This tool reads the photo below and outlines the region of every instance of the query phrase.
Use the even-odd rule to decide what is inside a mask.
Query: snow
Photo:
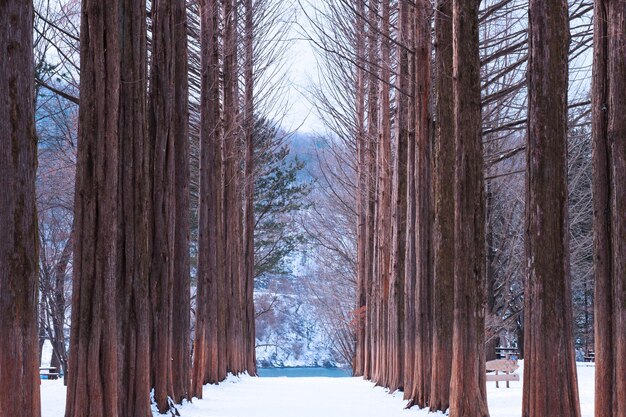
[[[342,417],[357,415],[361,417],[412,417],[441,416],[441,413],[434,414],[414,408],[405,410],[406,401],[402,400],[402,393],[397,392],[390,396],[386,390],[360,378],[256,378],[245,375],[237,377],[231,375],[220,385],[208,385],[204,387],[202,400],[194,399],[192,403],[186,403],[179,410],[182,417]],[[488,400],[491,417],[519,417],[521,413],[522,381],[510,383],[511,388],[505,388],[505,383],[500,383],[500,388],[495,388],[495,382],[488,382]],[[42,417],[62,417],[64,412],[65,388],[61,380],[53,381],[42,380]],[[593,417],[594,385],[594,368],[592,364],[579,363],[577,368],[580,393],[582,417]]]

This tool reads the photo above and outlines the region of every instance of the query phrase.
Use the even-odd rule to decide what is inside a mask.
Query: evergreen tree
[[[255,129],[255,164],[257,168],[255,174],[254,201],[255,223],[254,238],[256,287],[265,288],[271,275],[289,273],[288,259],[304,241],[304,233],[292,227],[293,217],[298,211],[306,208],[305,197],[310,193],[310,184],[298,177],[305,165],[297,156],[291,158],[290,147],[286,142],[287,136],[281,133],[273,123],[266,119],[257,119]]]

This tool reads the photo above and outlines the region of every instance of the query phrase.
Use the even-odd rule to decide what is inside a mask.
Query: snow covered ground
[[[347,417],[351,416],[368,417],[420,417],[442,415],[440,414],[428,414],[426,410],[405,410],[401,392],[390,396],[385,390],[359,378],[254,378],[246,376],[236,377],[231,376],[221,385],[204,387],[204,399],[185,404],[180,410],[181,417]],[[511,388],[495,388],[495,383],[491,381],[488,385],[488,398],[491,417],[519,417],[521,413],[521,382],[511,382]],[[62,417],[64,409],[65,389],[61,381],[44,381],[42,383],[42,401],[43,417]],[[593,417],[594,381],[594,367],[579,363],[578,372],[582,417]]]

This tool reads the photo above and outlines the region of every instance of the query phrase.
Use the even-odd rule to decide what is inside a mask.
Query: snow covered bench
[[[40,367],[40,379],[45,379],[54,380],[58,379],[60,375],[57,368],[55,367]]]
[[[506,382],[506,387],[509,388],[509,381],[520,381],[520,375],[514,373],[519,367],[516,360],[508,359],[497,359],[499,360],[488,361],[486,364],[486,368],[487,372],[495,372],[495,374],[488,374],[486,377],[486,381],[496,381],[496,387],[499,388],[499,382],[501,381]],[[502,371],[502,375],[498,373]]]

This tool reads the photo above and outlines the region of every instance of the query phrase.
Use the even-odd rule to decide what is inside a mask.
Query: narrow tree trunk
[[[390,364],[389,387],[392,392],[403,387],[404,359],[404,291],[406,246],[407,178],[408,139],[409,133],[409,98],[411,81],[409,71],[409,50],[411,43],[409,37],[412,32],[409,26],[410,3],[406,0],[400,0],[399,5],[399,43],[397,47],[397,54],[400,58],[399,69],[399,89],[397,97],[397,137],[394,143],[395,149],[392,202],[393,206],[392,243],[392,264],[390,288],[389,320],[390,344]]]
[[[357,11],[355,32],[356,40],[356,90],[355,94],[356,124],[355,136],[357,157],[357,185],[356,196],[357,218],[357,281],[356,310],[353,318],[356,329],[356,353],[354,363],[354,375],[363,376],[365,371],[366,352],[369,348],[366,344],[366,323],[367,300],[366,275],[366,250],[367,242],[366,238],[367,186],[366,144],[365,129],[365,37],[365,0],[358,0],[356,5]]]
[[[63,375],[67,375],[67,353],[65,340],[65,318],[66,310],[65,283],[67,275],[67,270],[72,258],[74,231],[72,230],[68,239],[64,247],[60,258],[55,267],[55,283],[53,296],[52,321],[54,333],[54,340],[53,342],[54,354],[57,358],[61,370]],[[64,384],[67,384],[67,379],[64,377]]]
[[[434,173],[433,177],[434,195],[433,254],[434,283],[433,288],[433,341],[431,387],[429,405],[431,410],[446,411],[449,407],[454,311],[454,215],[455,211],[454,194],[454,182],[449,180],[454,177],[455,152],[454,129],[454,104],[452,71],[453,65],[452,30],[452,3],[446,0],[438,0],[436,4],[435,23],[435,107],[436,119],[434,149]]]
[[[378,193],[377,200],[378,206],[376,219],[377,225],[377,242],[376,257],[379,288],[377,318],[377,323],[379,339],[378,346],[378,377],[377,382],[384,386],[388,386],[389,355],[388,340],[388,310],[391,255],[392,184],[391,137],[390,94],[390,79],[391,75],[389,38],[390,32],[390,9],[389,0],[382,0],[381,41],[381,69],[379,85],[380,97],[380,120],[378,141],[377,145]]]
[[[173,341],[172,354],[173,392],[175,401],[181,404],[184,399],[190,400],[191,361],[190,342],[190,261],[189,257],[190,235],[190,197],[189,186],[190,180],[189,151],[189,116],[187,22],[186,0],[177,0],[172,2],[174,26],[173,44],[176,56],[174,82],[175,87],[174,116],[173,129],[175,133],[174,145],[175,153],[175,198],[174,206],[175,216],[174,255],[173,324],[172,337]]]
[[[239,226],[241,203],[238,193],[239,182],[239,121],[237,47],[237,2],[232,0],[224,0],[223,5],[224,12],[223,59],[223,74],[224,134],[223,138],[224,166],[224,206],[223,215],[225,231],[224,240],[226,258],[225,267],[225,282],[229,307],[227,311],[228,338],[227,343],[228,347],[227,370],[236,374],[242,371],[241,363],[242,339],[242,325],[241,308],[242,302],[241,279],[239,272],[240,259],[239,244],[241,233]],[[219,378],[227,376],[220,373]]]
[[[254,228],[255,224],[254,207],[254,185],[255,177],[254,154],[254,129],[255,123],[254,100],[254,19],[253,0],[244,0],[245,12],[244,42],[245,48],[244,76],[245,80],[244,91],[244,119],[245,153],[245,216],[244,236],[245,250],[244,256],[245,268],[245,289],[246,301],[245,310],[246,336],[246,360],[245,367],[250,375],[256,375],[254,293]]]
[[[481,128],[481,112],[478,16],[479,0],[453,0],[453,78],[455,142],[456,150],[455,177],[455,257],[453,346],[450,394],[450,417],[484,417],[489,416],[486,399],[486,381],[484,339],[485,289],[484,180]]]
[[[407,154],[407,189],[406,196],[407,206],[406,213],[407,217],[406,224],[404,306],[404,373],[403,377],[404,399],[410,399],[413,391],[413,385],[416,347],[415,346],[416,311],[415,299],[417,266],[416,261],[416,183],[415,179],[416,133],[412,127],[416,125],[416,59],[414,53],[409,55],[408,67],[410,84],[409,89],[408,112],[408,122],[409,126]],[[408,36],[411,42],[408,49],[415,50],[415,13],[409,13],[409,20],[408,25],[410,32]]]
[[[200,4],[201,26],[201,94],[200,107],[201,117],[200,136],[199,215],[198,238],[198,280],[192,391],[193,396],[202,398],[202,386],[206,383],[215,383],[219,381],[218,372],[218,302],[224,302],[218,296],[218,258],[220,238],[218,219],[220,211],[218,205],[221,186],[221,155],[219,69],[218,29],[219,9],[217,0],[203,0]]]
[[[367,172],[366,177],[367,184],[366,239],[366,249],[365,256],[366,272],[365,287],[367,292],[366,329],[366,354],[364,374],[366,379],[374,379],[377,375],[376,360],[378,359],[377,348],[378,337],[376,324],[377,300],[377,280],[375,268],[376,264],[375,240],[376,236],[376,218],[375,211],[376,203],[375,199],[376,191],[376,146],[378,133],[379,109],[378,79],[380,66],[378,53],[379,38],[378,27],[379,0],[374,0],[369,3],[367,42],[367,114],[366,157]]]
[[[594,62],[592,100],[593,106],[593,187],[594,217],[595,331],[596,378],[595,383],[595,417],[626,417],[626,319],[626,206],[626,122],[623,115],[626,110],[626,54],[624,47],[626,40],[626,11],[621,3],[604,0],[597,0],[595,4],[594,29]]]
[[[526,207],[526,255],[528,268],[525,287],[524,307],[525,347],[523,402],[523,417],[537,417],[551,415],[558,417],[580,417],[573,338],[571,296],[569,277],[567,181],[567,104],[569,24],[566,0],[547,2],[540,0],[531,0],[529,11],[529,47],[528,80],[529,106],[528,117]]]
[[[0,3],[0,48],[2,55],[0,62],[0,89],[3,99],[0,109],[0,184],[2,191],[0,198],[0,335],[0,408],[2,415],[21,417],[37,417],[41,415],[39,377],[37,294],[38,284],[38,244],[35,196],[36,156],[36,138],[34,124],[34,91],[32,77],[34,72],[32,51],[33,39],[33,2],[10,0]]]
[[[415,91],[415,130],[416,134],[415,163],[413,175],[415,175],[415,234],[416,273],[415,296],[416,319],[415,326],[415,359],[413,383],[411,398],[414,403],[422,408],[427,406],[430,393],[431,371],[432,361],[431,357],[432,341],[432,286],[431,249],[431,183],[430,179],[431,165],[431,119],[430,115],[431,79],[431,6],[429,0],[419,0],[416,5],[415,54]]]

